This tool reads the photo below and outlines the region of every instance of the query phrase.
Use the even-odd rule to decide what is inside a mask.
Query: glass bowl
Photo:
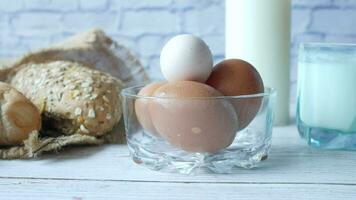
[[[125,88],[122,92],[123,102],[123,109],[127,142],[133,161],[154,170],[187,174],[203,170],[212,171],[216,173],[232,173],[236,167],[251,168],[258,166],[259,161],[267,159],[271,143],[273,120],[273,107],[276,94],[275,90],[271,88],[266,88],[264,93],[250,95],[236,96],[202,97],[176,98],[139,96],[138,93],[143,86]]]

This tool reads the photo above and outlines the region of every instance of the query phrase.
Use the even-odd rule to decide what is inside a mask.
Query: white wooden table
[[[60,154],[42,157],[37,160],[17,161],[0,161],[0,199],[8,200],[15,199],[71,199],[75,200],[84,199],[165,199],[205,199],[209,200],[226,199],[268,199],[272,200],[283,199],[343,199],[356,200],[356,152],[336,151],[322,151],[309,148],[304,141],[300,139],[294,126],[274,128],[273,144],[269,159],[265,161],[261,167],[250,170],[240,169],[234,175],[201,174],[192,176],[175,174],[167,174],[150,171],[132,162],[127,149],[124,145],[110,145],[99,147],[81,147],[68,149]]]

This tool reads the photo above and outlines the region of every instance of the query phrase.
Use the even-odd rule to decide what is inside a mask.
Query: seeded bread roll
[[[41,126],[41,118],[40,114],[38,110],[33,103],[28,100],[25,96],[9,85],[5,83],[0,82],[0,104],[1,108],[0,117],[0,145],[14,145],[21,144],[23,140],[27,139],[30,132],[35,130],[39,130]]]
[[[115,78],[105,73],[88,68],[78,63],[66,61],[54,61],[49,63],[31,64],[23,65],[11,79],[11,84],[20,91],[35,104],[43,115],[43,123],[45,129],[58,131],[64,134],[72,134],[77,133],[96,136],[102,135],[112,130],[114,125],[118,123],[121,117],[121,102],[119,93],[122,88],[121,82]]]

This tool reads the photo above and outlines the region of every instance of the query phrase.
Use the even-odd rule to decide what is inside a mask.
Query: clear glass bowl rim
[[[229,96],[224,96],[204,97],[185,97],[184,100],[200,100],[227,99],[246,99],[260,97],[266,97],[275,96],[277,92],[274,88],[269,87],[265,87],[264,92],[262,93],[251,94],[247,95]],[[123,89],[121,93],[123,96],[132,98],[137,99],[157,99],[155,100],[164,99],[182,99],[184,98],[168,97],[160,97],[148,96],[144,96],[133,93],[136,89],[144,87],[144,85],[140,85],[138,86],[134,86],[126,88]]]

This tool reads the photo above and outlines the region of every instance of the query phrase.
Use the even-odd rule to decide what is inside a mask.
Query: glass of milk
[[[351,149],[356,150],[356,44],[339,44],[307,43],[301,45],[299,50],[298,65],[298,92],[297,115],[297,124],[300,135],[307,140],[311,146],[330,149]]]

